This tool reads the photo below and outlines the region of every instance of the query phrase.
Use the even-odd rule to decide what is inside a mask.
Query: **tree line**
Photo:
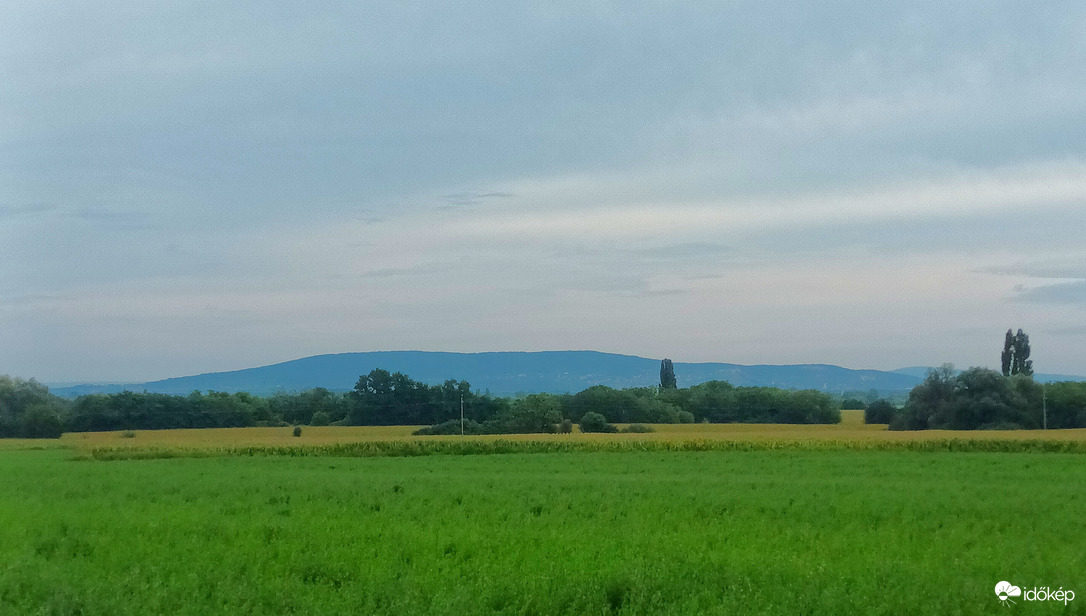
[[[738,387],[724,381],[712,381],[679,389],[672,360],[661,361],[660,386],[618,389],[597,385],[574,394],[535,394],[517,398],[497,397],[473,391],[468,381],[450,379],[437,386],[419,382],[402,373],[376,369],[360,377],[351,391],[341,394],[322,388],[262,397],[247,393],[193,392],[186,396],[127,391],[114,394],[89,394],[70,401],[54,396],[38,381],[0,376],[0,437],[58,437],[62,432],[301,425],[422,425],[421,434],[485,434],[569,431],[575,422],[585,431],[615,431],[612,424],[715,423],[838,424],[841,404],[825,393],[812,390],[786,390],[770,387]],[[1034,381],[1028,335],[1008,330],[1001,359],[1002,372],[975,367],[958,374],[950,364],[931,371],[923,382],[910,391],[903,407],[884,400],[863,401],[848,397],[842,402],[849,408],[865,407],[865,422],[889,425],[891,430],[1086,428],[1086,383],[1070,382],[1042,385]]]
[[[35,381],[0,377],[0,437],[55,437],[66,431],[109,431],[118,430],[307,425],[436,425],[455,420],[457,431],[461,414],[471,429],[487,433],[543,432],[561,428],[562,422],[581,423],[587,413],[597,413],[606,423],[682,423],[705,422],[800,423],[837,423],[840,417],[838,406],[830,396],[816,391],[791,391],[768,387],[736,387],[726,382],[713,381],[686,388],[672,386],[619,389],[598,385],[574,394],[535,394],[518,398],[497,397],[473,391],[468,381],[447,380],[440,385],[428,385],[401,373],[377,369],[360,377],[351,392],[337,393],[321,388],[262,397],[246,393],[194,392],[186,396],[127,391],[113,394],[89,394],[70,401],[51,395],[45,386]]]
[[[930,371],[926,379],[911,391],[905,404],[900,409],[883,403],[874,409],[869,406],[865,416],[868,423],[888,423],[891,430],[915,430],[936,429],[959,430],[990,429],[1086,428],[1086,382],[1039,383],[1024,372],[1009,376],[985,368],[971,368],[957,374],[950,364]]]

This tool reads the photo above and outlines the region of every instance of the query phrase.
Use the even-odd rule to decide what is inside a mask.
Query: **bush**
[[[655,431],[652,427],[647,425],[641,424],[630,424],[621,430],[621,432],[626,433],[650,433]]]
[[[667,424],[680,423],[679,414],[680,410],[676,405],[657,399],[640,396],[630,398],[629,411],[623,421],[627,423],[656,423]],[[623,390],[621,393],[632,396],[641,390]],[[616,420],[610,416],[610,420]]]
[[[864,410],[864,420],[865,424],[889,424],[892,422],[894,415],[897,411],[896,407],[886,400],[881,399],[873,402]]]
[[[695,423],[696,419],[693,413],[689,411],[678,411],[678,423],[683,424],[691,424]]]
[[[587,412],[581,417],[580,428],[581,432],[586,433],[594,432],[595,433],[614,433],[618,431],[616,427],[608,422],[604,416],[598,413],[592,412]]]
[[[483,427],[486,433],[495,434],[512,434],[553,433],[556,429],[556,424],[561,421],[562,416],[558,400],[555,396],[548,394],[533,394],[516,400],[510,405],[502,409],[492,418],[483,423]]]
[[[323,411],[316,411],[312,416],[310,423],[311,426],[328,426],[331,422],[330,416],[327,412]]]
[[[453,419],[428,427],[419,429],[413,432],[414,435],[461,435],[461,421],[458,419]],[[468,419],[463,422],[463,433],[471,435],[488,434],[487,430],[485,426],[473,420]]]
[[[136,435],[134,431],[124,431],[121,435],[122,438],[135,438]]]
[[[296,437],[300,437],[302,433],[302,429],[301,426],[295,426],[293,429],[293,436]]]
[[[572,429],[573,423],[569,418],[564,418],[558,425],[558,432],[562,434],[567,434],[572,433]]]

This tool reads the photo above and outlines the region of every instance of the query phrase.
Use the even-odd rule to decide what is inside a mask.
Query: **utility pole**
[[[460,404],[461,426],[461,435],[464,436],[464,407],[463,394],[461,394],[460,399]]]

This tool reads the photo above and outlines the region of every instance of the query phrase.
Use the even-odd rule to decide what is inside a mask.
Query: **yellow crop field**
[[[301,436],[293,437],[293,427],[260,427],[122,431],[105,432],[65,433],[59,441],[72,448],[85,449],[100,447],[178,447],[193,448],[231,446],[274,445],[321,445],[365,441],[396,440],[425,437],[413,437],[412,432],[421,426],[323,426],[319,427],[303,426]]]
[[[303,426],[301,436],[294,437],[292,427],[153,430],[119,432],[67,433],[57,442],[8,440],[0,442],[2,448],[23,448],[33,446],[60,446],[83,452],[102,449],[203,450],[255,447],[317,447],[369,442],[443,442],[531,441],[547,443],[656,442],[711,442],[850,443],[867,446],[881,442],[956,441],[1025,441],[1086,442],[1086,429],[1035,431],[957,431],[937,430],[915,431],[889,431],[885,425],[865,425],[861,411],[843,411],[840,424],[655,424],[651,433],[585,434],[575,430],[574,434],[537,434],[466,436],[415,436],[411,433],[419,426]]]

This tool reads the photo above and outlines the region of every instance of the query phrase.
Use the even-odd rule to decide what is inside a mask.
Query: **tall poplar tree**
[[[1002,372],[1004,376],[1009,376],[1021,374],[1027,376],[1033,376],[1033,362],[1029,358],[1031,352],[1028,335],[1020,328],[1015,335],[1010,329],[1006,332],[1004,347],[1001,357]]]
[[[675,375],[673,363],[670,359],[666,358],[662,360],[660,372],[660,387],[663,389],[677,389],[677,381]]]
[[[1031,350],[1028,336],[1020,328],[1015,336],[1013,345],[1014,351],[1013,363],[1011,370],[1011,375],[1021,374],[1027,376],[1033,376],[1033,362],[1029,358]]]
[[[1002,375],[1006,377],[1011,375],[1011,371],[1013,360],[1013,346],[1014,348],[1015,337],[1011,329],[1008,329],[1005,336],[1004,349],[1001,356]]]

